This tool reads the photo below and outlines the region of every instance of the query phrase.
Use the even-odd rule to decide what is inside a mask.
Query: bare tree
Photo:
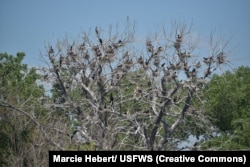
[[[52,86],[52,97],[43,97],[43,105],[49,113],[47,133],[48,137],[56,143],[60,143],[60,148],[111,150],[175,150],[178,142],[177,133],[191,134],[191,127],[186,127],[187,117],[192,117],[195,126],[204,127],[204,131],[208,131],[209,127],[202,110],[196,109],[195,101],[202,103],[198,93],[203,89],[207,79],[219,66],[226,63],[226,56],[224,51],[220,49],[211,36],[211,51],[203,57],[197,54],[196,50],[199,40],[193,39],[192,26],[174,23],[172,27],[173,31],[169,33],[164,29],[162,33],[148,38],[144,41],[135,39],[135,34],[134,24],[128,22],[121,34],[112,34],[112,27],[109,32],[96,27],[94,32],[90,32],[93,36],[85,33],[82,41],[74,41],[70,42],[66,39],[59,41],[56,45],[48,47],[46,56],[48,56],[47,66],[40,69],[43,80]],[[63,136],[63,140],[53,137],[56,133]]]

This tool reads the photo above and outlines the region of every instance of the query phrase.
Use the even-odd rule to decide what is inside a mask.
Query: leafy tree
[[[207,111],[206,113],[209,117],[211,122],[220,130],[217,134],[217,136],[206,142],[202,145],[205,148],[211,147],[215,149],[224,150],[233,150],[250,149],[250,105],[249,101],[250,95],[250,67],[240,67],[233,72],[228,71],[220,76],[218,75],[214,75],[208,85],[208,88],[205,92],[205,96],[207,100],[206,107]]]
[[[35,115],[34,111],[39,110],[39,105],[35,104],[38,100],[43,94],[43,88],[35,83],[39,77],[35,69],[28,69],[26,64],[22,64],[23,57],[25,57],[25,53],[19,53],[15,56],[9,55],[6,53],[1,53],[0,56],[0,115],[0,164],[11,166],[23,165],[26,166],[34,161],[35,150],[34,146],[39,135],[36,125],[30,118],[35,118],[34,115]],[[24,110],[26,112],[17,112],[20,110]]]

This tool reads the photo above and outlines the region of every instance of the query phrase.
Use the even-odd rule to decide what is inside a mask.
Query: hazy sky
[[[193,19],[195,33],[200,34],[203,39],[207,39],[211,31],[215,30],[219,36],[228,37],[233,36],[232,40],[228,48],[231,54],[231,62],[235,67],[241,65],[250,65],[250,57],[249,53],[250,47],[250,0],[149,0],[0,0],[0,52],[6,52],[13,55],[20,51],[24,51],[26,54],[25,63],[32,65],[40,65],[39,57],[40,53],[45,51],[45,46],[49,43],[55,43],[56,39],[61,39],[67,34],[75,38],[79,33],[93,29],[97,26],[105,29],[111,24],[124,23],[127,16],[132,20],[136,22],[136,30],[138,34],[144,34],[156,31],[161,26],[168,26],[171,20],[184,20],[190,23]]]

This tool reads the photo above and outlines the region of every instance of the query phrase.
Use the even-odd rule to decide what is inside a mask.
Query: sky
[[[230,63],[234,68],[241,65],[250,66],[250,57],[249,53],[250,45],[250,0],[168,0],[0,0],[0,53],[6,52],[9,54],[16,55],[16,53],[22,51],[26,53],[24,62],[31,66],[41,66],[40,53],[45,53],[45,48],[49,43],[54,44],[58,39],[62,39],[66,35],[74,38],[78,36],[81,32],[93,29],[97,26],[106,29],[110,24],[124,23],[127,17],[136,22],[136,34],[144,35],[156,31],[162,26],[168,27],[170,22],[174,20],[184,20],[187,22],[193,22],[195,33],[199,34],[205,42],[209,42],[209,36],[212,31],[216,31],[216,35],[228,38],[232,37],[232,39],[227,47],[230,58]]]

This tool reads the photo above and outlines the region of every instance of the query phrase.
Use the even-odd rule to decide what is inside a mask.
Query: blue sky
[[[143,35],[147,33],[156,31],[161,26],[168,26],[171,20],[184,20],[190,23],[193,19],[194,28],[197,34],[200,34],[203,39],[208,39],[211,31],[216,30],[218,36],[229,37],[233,37],[228,48],[231,53],[231,64],[235,67],[242,65],[250,65],[250,57],[249,53],[250,45],[250,0],[156,0],[0,0],[0,52],[6,52],[13,55],[20,51],[24,51],[26,54],[25,62],[32,66],[41,64],[39,58],[40,52],[45,52],[45,46],[49,43],[55,43],[57,39],[62,39],[66,34],[70,36],[75,37],[84,31],[88,31],[91,27],[93,30],[96,26],[106,28],[111,24],[124,23],[127,16],[132,20],[136,22],[136,32]]]

